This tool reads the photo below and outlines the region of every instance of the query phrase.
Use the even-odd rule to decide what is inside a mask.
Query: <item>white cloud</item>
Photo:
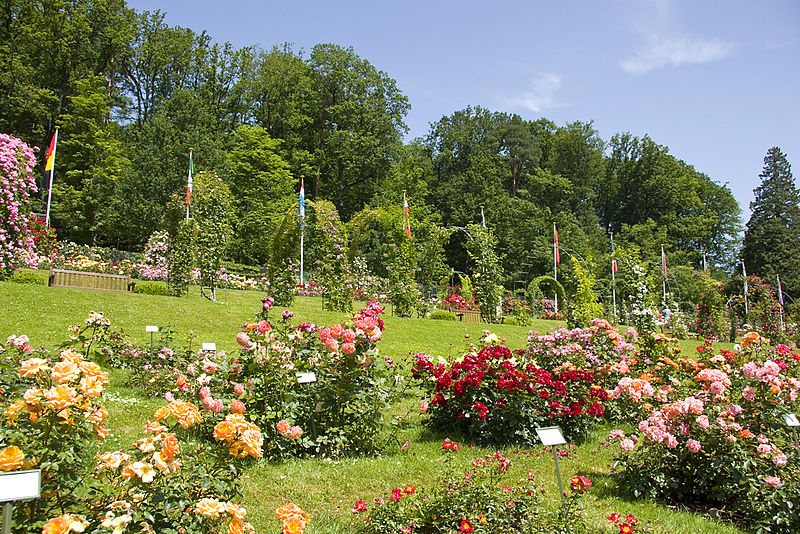
[[[544,73],[539,75],[533,80],[530,91],[526,91],[515,97],[510,97],[505,100],[505,104],[510,107],[520,107],[537,113],[541,113],[545,110],[559,105],[556,101],[556,95],[560,89],[562,84],[562,80],[561,76],[551,73]]]
[[[708,40],[700,38],[682,37],[665,37],[651,37],[647,46],[632,57],[621,62],[622,69],[629,73],[640,74],[669,65],[678,66],[683,64],[704,63],[724,58],[730,53],[733,47],[731,43],[716,39]]]

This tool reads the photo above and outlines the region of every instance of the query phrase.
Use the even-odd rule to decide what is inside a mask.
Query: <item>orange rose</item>
[[[277,425],[277,431],[283,435],[287,435],[290,431],[290,427],[289,423],[285,420],[281,420]]]
[[[213,434],[216,441],[229,441],[235,438],[236,430],[235,425],[227,421],[222,421],[215,426]]]
[[[202,498],[195,506],[195,512],[205,517],[213,517],[225,511],[225,505],[216,499],[210,498]]]
[[[90,398],[97,398],[102,394],[103,386],[102,378],[97,376],[84,376],[80,381],[79,385],[81,393]]]
[[[18,447],[14,446],[9,446],[0,452],[0,471],[10,471],[15,470],[22,466],[24,462],[24,455]]]
[[[47,404],[50,409],[59,411],[76,403],[76,389],[63,385],[59,385],[44,392],[44,395],[47,400]]]
[[[64,514],[66,515],[49,520],[43,527],[42,534],[67,534],[70,532],[84,532],[85,528],[89,524],[82,517],[71,514]]]
[[[58,384],[68,383],[77,380],[80,375],[80,369],[76,363],[69,361],[63,361],[54,365],[51,375],[53,380]]]
[[[172,458],[176,456],[179,452],[179,443],[175,434],[166,434],[162,441],[162,445],[161,454],[166,458]]]
[[[31,358],[20,363],[18,373],[20,376],[28,378],[33,377],[44,371],[49,370],[48,361],[40,358]]]

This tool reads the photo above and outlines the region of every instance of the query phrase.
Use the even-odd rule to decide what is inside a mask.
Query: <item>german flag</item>
[[[49,189],[52,183],[53,174],[56,152],[56,148],[58,136],[58,126],[56,129],[46,153],[45,174],[45,181],[44,183]]]

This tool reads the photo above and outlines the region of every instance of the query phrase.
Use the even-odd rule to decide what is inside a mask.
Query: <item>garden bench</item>
[[[135,286],[135,281],[131,281],[130,276],[126,275],[121,275],[57,269],[50,269],[48,285],[52,287],[65,287],[94,289],[107,291],[134,292]]]

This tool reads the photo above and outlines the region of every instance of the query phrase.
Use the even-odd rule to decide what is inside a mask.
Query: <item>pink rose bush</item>
[[[5,279],[23,266],[36,267],[34,234],[28,230],[34,219],[30,211],[30,202],[32,195],[38,191],[32,172],[36,162],[33,150],[25,143],[19,139],[5,134],[0,134],[0,279]]]
[[[771,525],[771,532],[793,532],[800,527],[800,517],[791,500],[800,492],[800,472],[791,459],[797,457],[790,432],[783,422],[783,413],[798,413],[800,356],[782,346],[779,352],[773,351],[757,333],[745,335],[744,348],[738,352],[722,351],[718,354],[708,342],[698,348],[698,358],[661,358],[637,379],[622,379],[611,395],[618,400],[639,380],[650,382],[650,387],[640,385],[641,395],[629,396],[630,408],[638,413],[637,433],[629,435],[617,430],[608,439],[619,442],[621,456],[617,465],[616,475],[633,494],[687,502],[703,501],[724,504],[734,513],[741,514],[759,525]]]

